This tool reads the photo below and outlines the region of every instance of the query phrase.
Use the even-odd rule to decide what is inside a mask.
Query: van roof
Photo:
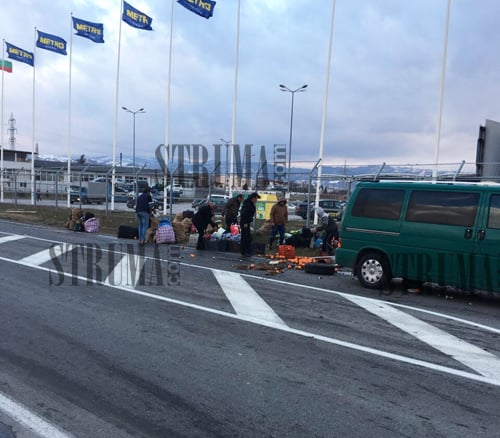
[[[378,180],[376,181],[364,181],[357,184],[364,186],[370,185],[377,184],[400,186],[404,185],[405,186],[417,185],[428,186],[444,186],[471,187],[493,187],[500,190],[500,183],[492,181],[480,181],[476,182],[472,181],[446,181],[442,180],[434,181],[426,181],[418,180],[414,181],[404,180]]]

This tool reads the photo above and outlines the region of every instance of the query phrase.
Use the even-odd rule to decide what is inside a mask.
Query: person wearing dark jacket
[[[209,202],[204,206],[199,208],[192,218],[192,223],[196,228],[199,233],[196,250],[205,250],[204,238],[205,230],[210,223],[214,227],[216,227],[216,224],[213,219],[216,207],[215,203]]]
[[[243,199],[243,194],[238,194],[229,200],[222,211],[222,216],[224,223],[225,221],[226,229],[225,227],[226,232],[230,232],[230,228],[232,224],[238,224],[237,217],[238,213],[241,203]]]
[[[149,226],[150,204],[152,200],[148,187],[144,187],[143,191],[136,201],[136,216],[139,223],[138,231],[139,237],[139,243],[144,245],[146,237],[146,233]]]
[[[257,193],[253,193],[243,202],[240,214],[241,240],[240,247],[242,256],[247,257],[251,257],[251,248],[252,238],[250,228],[251,223],[253,222],[256,209],[255,205],[257,200],[261,197]]]
[[[323,231],[323,241],[321,249],[322,253],[328,253],[329,255],[333,255],[333,248],[331,243],[334,239],[338,241],[339,235],[338,227],[334,218],[328,215],[321,207],[316,207],[316,213],[320,222],[318,226],[312,231],[315,232]]]

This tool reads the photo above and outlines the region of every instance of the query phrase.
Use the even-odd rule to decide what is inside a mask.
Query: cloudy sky
[[[435,157],[441,71],[447,0],[337,0],[323,162],[331,164],[405,163],[432,163]],[[318,159],[325,88],[332,2],[327,0],[241,0],[241,14],[238,89],[235,143],[265,145],[270,154],[273,144],[289,142],[291,94],[279,91],[279,83],[294,89],[307,84],[307,92],[295,94],[292,162],[312,165]],[[79,18],[104,24],[104,45],[74,35],[72,47],[71,149],[74,156],[113,155],[120,0],[3,0],[0,18],[0,36],[10,43],[29,51],[34,51],[34,28],[70,40],[70,13]],[[213,17],[207,21],[175,3],[174,10],[170,127],[169,143],[213,145],[231,137],[235,63],[237,0],[218,0]],[[498,0],[452,0],[440,148],[440,162],[474,161],[479,126],[487,119],[500,120],[500,33]],[[130,4],[153,18],[153,32],[141,31],[122,23],[118,105],[117,153],[132,157],[132,116],[121,109],[122,105],[134,110],[144,107],[147,113],[136,115],[136,157],[153,157],[156,146],[165,142],[170,21],[170,0],[129,0]],[[69,100],[69,57],[36,48],[35,115],[35,138],[41,154],[67,155]],[[7,145],[7,120],[12,112],[16,120],[16,149],[31,150],[32,127],[33,68],[13,60],[13,74],[4,74],[4,141]]]

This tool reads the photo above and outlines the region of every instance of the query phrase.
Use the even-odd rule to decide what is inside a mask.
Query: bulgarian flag
[[[0,60],[0,70],[3,70],[9,73],[12,73],[12,64],[10,61]]]

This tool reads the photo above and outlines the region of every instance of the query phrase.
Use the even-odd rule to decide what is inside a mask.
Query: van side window
[[[351,211],[352,216],[383,219],[398,220],[400,216],[405,190],[371,189],[366,188],[360,190]]]
[[[492,195],[490,200],[490,204],[488,218],[488,228],[500,229],[500,195]]]
[[[477,212],[479,197],[479,193],[463,192],[427,191],[413,191],[410,196],[406,217],[406,221],[461,226],[473,226]]]

